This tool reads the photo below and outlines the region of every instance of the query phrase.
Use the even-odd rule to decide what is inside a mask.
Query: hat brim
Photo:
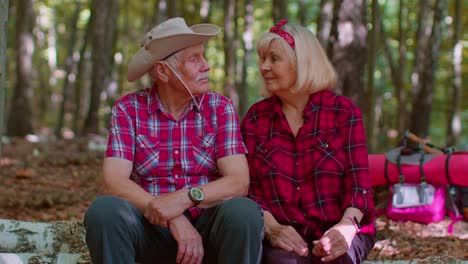
[[[132,58],[128,66],[127,78],[130,83],[138,79],[150,70],[155,63],[178,51],[204,42],[216,35],[220,32],[220,28],[212,24],[199,24],[191,27],[194,33],[190,33],[178,34],[161,38],[155,38],[144,47],[141,48]]]

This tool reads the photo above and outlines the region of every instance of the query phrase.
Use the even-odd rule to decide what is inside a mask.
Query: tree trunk
[[[430,24],[428,20],[430,10],[429,6],[429,2],[425,0],[419,0],[419,7],[418,28],[416,34],[415,40],[414,61],[413,68],[411,76],[411,82],[412,86],[411,91],[411,96],[413,100],[413,104],[421,90],[424,67],[424,62],[426,59],[425,53],[428,42],[431,32]],[[407,121],[406,127],[411,129],[410,124],[414,121],[411,116]],[[412,108],[411,111],[412,112],[417,109]],[[417,134],[421,137],[423,135]]]
[[[273,0],[273,12],[272,16],[273,18],[273,23],[275,24],[279,22],[283,19],[288,19],[287,10],[288,5],[288,1],[286,0]]]
[[[92,40],[92,58],[93,68],[91,80],[91,96],[88,111],[83,130],[83,134],[96,133],[99,131],[99,123],[98,114],[101,98],[100,99],[101,93],[108,83],[111,71],[111,61],[113,58],[113,49],[117,23],[118,9],[118,0],[94,0],[92,10],[93,21]]]
[[[317,21],[317,38],[321,44],[324,49],[326,49],[328,45],[328,42],[330,37],[332,25],[332,21],[334,16],[334,5],[332,0],[321,0],[320,3],[320,8],[319,15]]]
[[[396,117],[396,121],[395,123],[399,133],[403,133],[405,129],[406,119],[407,114],[406,107],[406,93],[403,80],[404,78],[405,52],[406,48],[405,41],[406,41],[404,32],[402,24],[403,22],[403,6],[402,0],[400,0],[399,23],[399,49],[398,68],[393,58],[391,49],[386,36],[386,31],[384,26],[382,17],[380,14],[380,10],[378,7],[376,10],[379,14],[379,18],[377,24],[380,35],[380,39],[383,47],[384,54],[388,63],[392,82],[395,88],[395,94],[397,99],[398,107],[398,114]]]
[[[442,37],[442,32],[444,25],[444,19],[446,15],[447,7],[447,0],[437,0],[435,6],[432,32],[424,54],[425,58],[423,66],[423,73],[421,81],[421,87],[417,94],[413,99],[410,130],[417,135],[424,138],[428,137],[431,122],[430,117],[432,109],[432,105],[435,81],[436,70],[438,66],[440,49]]]
[[[365,97],[367,100],[365,112],[368,121],[366,124],[366,133],[368,140],[368,149],[371,154],[374,150],[374,148],[377,144],[377,136],[373,132],[378,130],[375,128],[374,115],[375,111],[374,106],[374,78],[376,46],[377,46],[377,26],[379,18],[378,7],[378,0],[372,0],[372,27],[370,33],[368,37],[369,48],[368,53],[367,87]]]
[[[17,80],[14,92],[13,99],[9,113],[7,129],[7,135],[14,136],[22,137],[33,132],[32,121],[32,114],[31,103],[33,94],[32,79],[32,58],[34,49],[33,34],[34,20],[35,18],[33,0],[20,0],[17,2],[16,29],[16,41],[17,45],[16,60],[16,74]]]
[[[396,94],[398,102],[398,107],[397,126],[399,134],[403,132],[406,128],[407,121],[406,121],[408,114],[407,115],[406,102],[407,92],[405,88],[404,81],[405,66],[406,54],[406,34],[404,22],[407,14],[404,4],[405,1],[401,0],[399,2],[398,34],[399,48],[399,65],[396,82],[395,81]]]
[[[69,76],[73,69],[73,58],[74,48],[76,41],[78,29],[77,31],[77,25],[81,8],[81,2],[77,2],[75,12],[70,24],[71,31],[67,49],[67,57],[65,60],[65,64],[64,68],[65,72],[65,76],[63,85],[62,90],[62,99],[59,110],[58,119],[54,133],[57,138],[61,138],[63,133],[61,133],[63,126],[65,113],[68,108],[68,100],[70,93]]]
[[[253,47],[253,33],[254,13],[253,0],[245,0],[245,16],[244,30],[243,34],[242,39],[244,54],[242,66],[242,74],[241,84],[239,88],[239,116],[242,117],[245,115],[249,107],[248,92],[247,74],[248,74],[247,70],[251,59]]]
[[[168,0],[167,2],[166,0],[167,8],[167,14],[168,18],[178,17],[176,16],[178,16],[177,8],[177,4],[178,0]]]
[[[209,18],[211,13],[211,0],[202,0],[200,10],[201,23],[207,23],[209,22]]]
[[[225,60],[224,65],[225,77],[223,89],[224,94],[230,98],[233,102],[236,109],[238,109],[239,103],[238,95],[235,88],[235,55],[236,53],[234,45],[234,29],[235,27],[233,23],[236,23],[234,14],[235,12],[235,0],[224,0],[224,39],[223,37],[224,45],[224,56]]]
[[[6,69],[6,52],[7,46],[8,26],[9,0],[0,0],[0,160],[2,157],[2,140],[4,133],[4,123],[5,107],[6,99],[5,101],[6,81],[6,76],[7,78]]]
[[[300,24],[304,26],[306,25],[307,21],[307,16],[308,12],[307,8],[307,4],[305,0],[299,0],[298,3],[299,10],[298,11],[298,19]]]
[[[366,17],[365,12],[366,4],[364,0],[338,0],[335,4],[335,8],[337,16],[333,25],[332,34],[330,41],[331,60],[338,74],[338,80],[336,88],[337,92],[349,97],[353,100],[365,111],[366,107],[366,101],[364,95],[364,90],[363,79],[366,60],[367,38]]]
[[[460,136],[462,129],[462,125],[460,112],[461,102],[462,76],[462,69],[461,65],[462,59],[462,50],[463,46],[460,40],[461,33],[461,12],[462,8],[460,0],[455,0],[455,6],[454,29],[453,40],[454,44],[453,51],[453,70],[454,80],[452,88],[450,98],[451,96],[451,103],[449,103],[449,110],[447,125],[447,145],[451,146],[456,145],[457,141]]]
[[[83,118],[82,104],[82,100],[84,88],[86,83],[85,78],[86,74],[87,60],[86,53],[88,45],[91,39],[92,31],[92,22],[93,16],[88,21],[84,38],[81,48],[80,53],[79,60],[77,68],[77,74],[76,81],[74,87],[74,104],[73,123],[72,125],[75,135],[79,135],[79,128]]]

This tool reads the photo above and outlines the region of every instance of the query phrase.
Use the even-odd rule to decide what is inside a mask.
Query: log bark
[[[83,226],[80,222],[64,221],[47,223],[41,222],[29,222],[4,219],[0,219],[0,252],[5,252],[0,254],[0,264],[7,263],[46,263],[69,264],[78,264],[91,263],[87,247],[85,243],[85,231]]]
[[[87,248],[84,239],[85,231],[83,225],[78,222],[64,221],[47,223],[41,222],[29,222],[6,219],[0,219],[0,252],[17,253],[71,253],[82,254],[87,252]]]

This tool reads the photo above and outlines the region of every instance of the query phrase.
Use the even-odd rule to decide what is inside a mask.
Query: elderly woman
[[[259,66],[264,83],[264,90],[269,97],[253,105],[243,120],[241,128],[247,148],[251,179],[249,196],[262,207],[264,213],[265,235],[263,257],[263,263],[362,263],[375,243],[374,208],[368,171],[368,155],[361,111],[350,99],[331,92],[336,82],[336,74],[319,43],[310,31],[301,26],[287,24],[284,20],[260,37],[256,47],[259,58]]]

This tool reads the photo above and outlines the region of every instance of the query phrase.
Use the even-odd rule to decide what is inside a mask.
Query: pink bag
[[[425,182],[418,184],[398,183],[393,185],[391,188],[393,195],[387,206],[387,215],[390,219],[397,220],[410,221],[422,223],[426,223],[437,222],[443,220],[445,216],[445,200],[447,192],[446,186],[434,186]]]

